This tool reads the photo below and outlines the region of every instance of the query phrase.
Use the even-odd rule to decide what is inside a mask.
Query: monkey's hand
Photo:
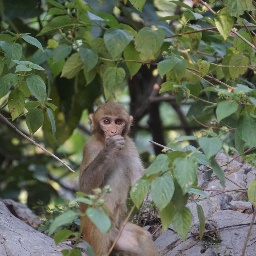
[[[107,138],[106,139],[105,149],[109,152],[110,151],[114,152],[115,151],[121,150],[124,146],[125,144],[125,140],[123,136],[119,135],[115,135]]]

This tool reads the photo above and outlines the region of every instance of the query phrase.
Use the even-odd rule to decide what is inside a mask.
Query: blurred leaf
[[[60,215],[56,218],[55,219],[51,225],[49,229],[49,236],[50,236],[60,227],[64,225],[72,223],[75,219],[77,219],[79,215],[78,213],[71,210],[68,210]]]
[[[41,36],[45,34],[52,33],[56,32],[57,30],[64,29],[66,30],[69,29],[78,24],[78,21],[74,18],[70,16],[64,15],[60,16],[58,16],[53,18],[49,23],[45,25],[41,31],[37,36]]]
[[[146,1],[147,0],[129,0],[129,1],[137,10],[142,11],[144,5]]]
[[[241,75],[242,75],[247,71],[249,63],[249,58],[245,56],[242,54],[235,54],[230,57],[229,65],[232,67],[229,67],[229,71],[231,78],[231,79],[235,80],[236,79]],[[235,67],[238,66],[237,68]]]
[[[66,241],[71,235],[72,237],[74,232],[70,230],[66,229],[65,229],[58,231],[54,236],[54,240],[56,244],[58,244],[65,241]]]
[[[107,233],[107,232],[111,227],[111,222],[109,218],[102,210],[93,208],[88,208],[86,211],[86,213],[88,217],[96,226],[103,234]]]
[[[248,200],[252,203],[255,208],[256,206],[256,180],[252,180],[252,182],[251,180],[248,186]]]

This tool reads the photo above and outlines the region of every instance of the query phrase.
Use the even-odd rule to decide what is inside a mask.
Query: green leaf
[[[252,203],[255,208],[256,206],[256,180],[252,180],[252,182],[251,180],[248,186],[248,200]]]
[[[204,152],[207,158],[209,159],[213,156],[215,155],[221,150],[222,146],[222,142],[218,137],[210,138],[203,137],[198,140],[200,146]]]
[[[65,6],[61,4],[54,0],[47,0],[47,4],[48,3],[52,6],[56,7],[60,9],[65,10]]]
[[[32,74],[33,75],[28,76],[26,79],[27,84],[29,89],[31,93],[36,99],[40,101],[43,105],[46,99],[47,94],[46,93],[46,86],[44,82],[40,76]]]
[[[37,36],[41,36],[45,34],[52,33],[53,33],[57,30],[64,29],[66,30],[69,29],[78,24],[78,21],[74,18],[70,16],[66,15],[62,15],[54,18],[46,25],[45,25],[41,31]]]
[[[172,81],[177,82],[179,83],[182,79],[183,78],[186,71],[186,61],[182,58],[181,58],[174,56],[172,59],[174,63],[174,67],[166,74],[166,77],[167,81]]]
[[[186,4],[182,2],[178,1],[169,1],[172,3],[176,4],[177,6],[185,8],[191,11],[193,11],[193,8]]]
[[[130,192],[130,195],[133,202],[138,209],[140,209],[139,208],[147,194],[150,186],[149,181],[145,179],[140,179],[134,184]]]
[[[87,73],[88,72],[90,71],[97,65],[98,61],[98,53],[91,49],[82,47],[79,49],[79,53],[81,58],[84,65],[84,67]]]
[[[209,198],[209,196],[203,191],[199,189],[193,188],[189,188],[188,193],[192,193],[196,195],[198,195],[204,198]]]
[[[168,59],[164,60],[158,63],[158,71],[160,76],[162,77],[167,73],[172,70],[175,65],[175,61],[172,60],[174,59]]]
[[[192,221],[192,214],[190,210],[186,207],[183,208],[183,209],[177,212],[176,213],[173,219],[173,221],[172,223],[175,230],[184,241],[191,227]]]
[[[107,99],[113,95],[115,90],[115,87],[123,82],[125,77],[125,70],[122,68],[112,67],[108,67],[104,72],[103,77],[103,81],[104,93]]]
[[[247,71],[248,67],[250,61],[248,57],[247,57],[242,54],[235,54],[230,57],[229,65],[232,67],[229,67],[229,71],[231,78],[231,79],[235,80],[236,79],[241,75],[242,75]],[[239,67],[236,67],[237,66]]]
[[[139,31],[135,38],[135,46],[136,50],[140,53],[140,56],[141,60],[145,61],[155,59],[156,55],[159,51],[164,41],[165,37],[165,32],[161,29],[154,29],[147,27],[145,27],[140,30]]]
[[[174,191],[174,184],[173,179],[170,173],[171,172],[166,172],[166,173],[152,181],[151,188],[151,195],[154,202],[157,207],[160,211],[164,209],[170,202],[172,198]]]
[[[96,226],[103,234],[107,233],[107,232],[111,227],[111,222],[109,218],[102,210],[93,208],[88,208],[86,211],[86,213],[88,217]]]
[[[136,63],[136,61],[141,62],[141,60],[139,54],[135,49],[134,45],[132,44],[130,44],[125,48],[124,53],[124,59],[126,60],[126,64],[129,70],[131,78],[132,77],[133,77],[139,70],[142,64],[140,63]],[[134,60],[134,62],[131,62],[131,60]]]
[[[80,57],[80,54],[78,53],[74,53],[69,57],[65,63],[63,68],[62,70],[61,77],[64,77],[70,79],[75,77],[83,67],[83,63]]]
[[[16,89],[10,93],[8,101],[8,105],[9,111],[12,117],[12,120],[14,120],[22,114],[23,114],[25,105],[25,98],[23,94],[20,90]]]
[[[176,137],[174,141],[176,142],[185,141],[193,141],[198,139],[198,137],[196,136],[191,136],[193,135],[189,136],[182,136]]]
[[[58,8],[52,7],[54,8],[50,8],[48,11],[48,15],[64,15],[68,13],[66,12],[68,11],[64,10]]]
[[[163,173],[169,170],[169,160],[167,155],[163,154],[159,154],[153,162],[148,168],[146,172],[146,176],[149,177],[149,176],[154,174]]]
[[[35,46],[41,50],[44,51],[41,43],[35,38],[27,34],[22,34],[21,36],[23,39],[24,40],[28,43]]]
[[[65,241],[71,236],[73,236],[74,232],[70,230],[66,229],[65,229],[58,231],[54,236],[54,240],[56,244],[58,244]]]
[[[17,75],[12,73],[9,73],[7,74],[2,77],[0,77],[0,99],[7,94],[10,89],[12,86],[16,86],[16,83],[17,85],[19,79]]]
[[[19,60],[22,56],[22,46],[20,44],[16,43],[12,43],[4,42],[1,46],[2,48],[5,53],[6,61],[9,68],[13,67],[14,66],[14,62],[11,60]]]
[[[223,119],[231,115],[236,112],[238,108],[238,104],[234,101],[223,101],[219,103],[218,104],[216,111],[217,121],[219,122]]]
[[[220,180],[220,184],[223,186],[225,186],[225,176],[223,170],[221,168],[218,164],[214,157],[211,157],[210,162],[212,168],[214,173],[215,173],[219,180]]]
[[[29,109],[27,114],[26,117],[26,123],[28,127],[31,134],[33,134],[43,125],[44,119],[44,115],[42,110],[38,108],[34,109]]]
[[[210,63],[204,60],[200,59],[197,61],[197,62],[199,69],[200,74],[202,77],[208,74],[210,66]]]
[[[52,130],[53,135],[55,135],[56,131],[56,126],[54,116],[51,109],[49,108],[46,109],[46,110],[48,118],[49,118],[51,124]]]
[[[163,230],[167,230],[167,229],[171,223],[175,214],[175,208],[171,201],[163,210],[159,211],[159,213],[161,220],[162,228]]]
[[[17,67],[19,66],[22,66],[20,67],[21,69],[23,65],[23,68],[26,69],[26,68],[30,70],[34,69],[37,70],[45,70],[45,69],[38,65],[32,62],[28,61],[13,60],[13,62],[14,62],[19,65],[16,67],[16,71],[17,73]],[[18,70],[20,71],[22,70]]]
[[[238,18],[241,15],[246,11],[251,12],[249,11],[253,11],[253,5],[251,0],[224,0],[224,3],[227,7],[229,14],[230,15]]]
[[[161,88],[159,92],[162,93],[174,90],[180,87],[181,86],[177,85],[177,83],[172,81],[167,81],[169,82],[165,82],[161,84]]]
[[[60,44],[59,46],[53,49],[53,62],[55,63],[60,61],[66,58],[67,57],[68,57],[72,50],[72,46],[67,44]]]
[[[176,158],[174,161],[174,174],[181,188],[182,188],[183,194],[186,194],[191,186],[193,186],[197,179],[196,173],[197,167],[196,159],[193,157],[188,157],[186,158]]]
[[[237,127],[238,133],[242,140],[250,146],[255,147],[256,147],[256,119],[251,117],[248,111],[244,111],[241,115],[238,121],[238,125]]]
[[[199,230],[200,240],[202,240],[204,234],[205,228],[205,219],[204,212],[202,206],[197,204],[197,212],[199,220]]]
[[[224,39],[225,40],[228,38],[229,34],[230,33],[234,23],[234,18],[230,16],[228,12],[227,7],[225,7],[216,13],[214,20],[215,20],[215,23],[218,30]]]
[[[49,229],[49,231],[48,235],[51,236],[57,229],[58,228],[64,225],[72,223],[73,221],[79,217],[79,215],[78,213],[71,210],[69,210],[63,213],[54,220]]]
[[[133,38],[134,37],[127,32],[123,30],[119,29],[109,29],[104,35],[104,42],[113,59],[114,59],[120,55],[124,50]]]
[[[142,11],[144,5],[146,1],[147,0],[129,0],[129,1],[137,10]]]

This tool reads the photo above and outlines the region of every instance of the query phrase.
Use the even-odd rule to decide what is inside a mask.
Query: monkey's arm
[[[123,148],[125,142],[123,137],[119,135],[115,135],[117,136],[110,137],[107,141],[104,148],[100,152],[97,148],[93,151],[89,149],[90,145],[86,145],[84,152],[84,159],[81,165],[80,184],[80,190],[86,193],[91,193],[93,189],[99,187],[103,184],[106,174],[110,175],[113,165],[113,161],[117,152]],[[99,154],[95,153],[95,151],[99,151]]]

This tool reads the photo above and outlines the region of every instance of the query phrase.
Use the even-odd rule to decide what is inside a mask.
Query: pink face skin
[[[106,140],[110,137],[114,136],[115,135],[122,135],[126,125],[126,123],[124,119],[112,116],[104,116],[100,121],[100,126],[103,131],[105,135]]]

